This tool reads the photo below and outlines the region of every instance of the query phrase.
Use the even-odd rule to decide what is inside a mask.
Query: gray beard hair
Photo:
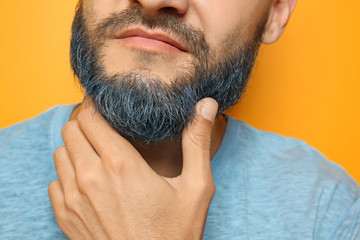
[[[214,98],[219,104],[218,114],[237,103],[245,89],[248,80],[259,48],[265,22],[260,24],[252,41],[235,50],[223,60],[218,62],[212,62],[206,45],[197,38],[192,38],[190,31],[194,30],[183,27],[183,23],[171,16],[159,21],[150,20],[137,9],[130,9],[104,21],[90,34],[87,30],[82,12],[81,2],[77,9],[72,28],[71,48],[70,53],[73,71],[78,77],[88,96],[94,101],[96,108],[115,130],[125,137],[144,141],[148,143],[155,143],[180,136],[182,131],[194,118],[194,108],[197,102],[206,97]],[[129,72],[107,76],[101,63],[99,52],[103,44],[102,35],[110,32],[120,24],[124,24],[126,18],[126,24],[135,23],[141,23],[151,28],[160,27],[175,31],[193,47],[192,51],[197,58],[194,62],[194,73],[183,72],[170,85],[154,77],[150,77],[134,72]],[[96,36],[92,42],[90,36]],[[195,49],[199,45],[204,49]]]

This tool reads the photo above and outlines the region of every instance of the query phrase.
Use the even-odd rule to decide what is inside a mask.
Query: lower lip
[[[183,53],[183,51],[179,49],[174,46],[162,41],[141,37],[136,36],[132,37],[128,37],[120,39],[116,39],[127,46],[135,48],[141,50],[149,52],[157,53],[161,53],[176,54]]]

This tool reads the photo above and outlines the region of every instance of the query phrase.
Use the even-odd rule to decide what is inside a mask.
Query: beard
[[[214,99],[219,103],[218,114],[237,103],[244,91],[260,46],[265,20],[261,21],[251,41],[231,49],[222,49],[225,53],[223,58],[215,60],[213,51],[210,47],[201,31],[184,23],[181,19],[176,16],[165,13],[155,18],[150,18],[138,7],[130,8],[118,13],[113,14],[97,23],[92,31],[88,29],[80,1],[73,21],[70,53],[71,59],[71,65],[82,86],[85,90],[85,94],[93,100],[96,108],[115,130],[124,137],[152,143],[181,136],[182,131],[194,118],[195,104],[206,96]],[[167,33],[175,34],[187,48],[193,57],[192,69],[184,69],[169,83],[155,76],[147,76],[133,70],[126,72],[110,75],[106,73],[106,68],[102,62],[102,53],[105,46],[106,39],[133,24],[139,24],[151,29],[160,29]]]

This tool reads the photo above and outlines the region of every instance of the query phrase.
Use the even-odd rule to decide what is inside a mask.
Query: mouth
[[[187,49],[178,41],[162,33],[156,32],[148,32],[144,30],[139,28],[127,30],[115,36],[115,39],[126,45],[130,47],[136,48],[144,51],[158,53],[172,53],[176,54],[181,53],[188,53]]]

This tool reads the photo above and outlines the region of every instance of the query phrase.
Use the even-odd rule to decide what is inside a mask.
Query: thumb
[[[189,179],[191,183],[197,180],[201,181],[202,180],[207,180],[211,176],[210,153],[212,130],[217,112],[218,108],[217,102],[211,98],[204,98],[196,104],[196,111],[194,119],[187,128],[184,128],[182,136],[183,165],[182,175],[185,179]]]

